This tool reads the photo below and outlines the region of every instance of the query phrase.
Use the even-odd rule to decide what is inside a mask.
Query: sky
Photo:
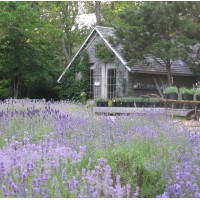
[[[91,26],[96,22],[95,14],[93,13],[89,13],[91,14],[82,14],[77,17],[77,21],[80,25],[81,28],[83,25],[86,25],[90,27]]]

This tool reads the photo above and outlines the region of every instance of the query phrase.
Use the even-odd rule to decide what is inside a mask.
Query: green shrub
[[[196,88],[191,88],[189,92],[191,92],[188,94],[194,95],[195,95],[195,94],[197,90]]]
[[[189,89],[185,87],[181,87],[179,90],[180,93],[183,94],[190,94],[190,90]]]
[[[200,90],[197,89],[195,93],[195,95],[200,95]]]
[[[87,100],[87,94],[85,92],[81,92],[80,97],[80,102],[85,105]]]
[[[108,99],[106,98],[97,98],[93,100],[95,100],[95,102],[108,102]]]
[[[108,107],[112,107],[113,103],[112,100],[109,99],[108,102]]]
[[[88,71],[89,61],[89,57],[86,51],[85,50],[81,52],[80,51],[80,56],[79,56],[74,60],[70,69],[71,70],[67,70],[65,76],[62,80],[61,88],[60,91],[62,91],[60,95],[60,99],[71,99],[75,101],[80,101],[81,97],[81,95],[80,97],[81,92],[86,92],[88,95],[89,87],[89,76]],[[76,78],[75,78],[77,73],[81,73],[82,77],[81,80],[76,80]]]
[[[101,60],[112,60],[114,59],[114,55],[113,52],[111,52],[108,48],[108,47],[103,44],[97,44],[96,47],[96,52],[95,54],[96,58],[100,59]]]
[[[178,88],[175,86],[171,86],[166,88],[165,88],[163,92],[167,94],[172,93],[177,93],[178,95]]]
[[[113,102],[124,102],[124,98],[120,97],[122,98],[115,98],[114,97]]]
[[[98,157],[103,157],[107,159],[108,163],[111,167],[112,171],[112,176],[115,178],[120,173],[120,178],[122,185],[129,183],[131,186],[133,192],[138,185],[140,189],[139,197],[148,198],[152,198],[159,194],[163,193],[166,185],[166,181],[162,177],[162,173],[161,169],[157,169],[153,168],[147,169],[146,164],[146,159],[151,160],[150,151],[146,151],[144,147],[142,150],[143,143],[136,143],[129,146],[119,146],[114,149],[107,152],[100,152],[95,155]],[[147,146],[151,147],[152,144],[148,143]],[[139,148],[138,150],[137,152],[137,148]]]
[[[147,170],[145,166],[141,165],[136,167],[137,181],[138,184],[140,188],[140,198],[154,198],[157,194],[162,193],[163,193],[166,184],[164,180],[162,180],[162,172],[158,170],[154,169]]]
[[[0,138],[0,149],[2,149],[5,143],[5,142],[2,137],[1,135]]]

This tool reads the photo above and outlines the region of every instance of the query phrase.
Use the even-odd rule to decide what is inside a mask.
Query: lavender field
[[[144,116],[137,115],[125,116],[117,116],[113,118],[106,116],[96,116],[84,106],[73,104],[69,102],[51,102],[28,100],[7,100],[0,103],[0,197],[27,197],[31,198],[42,197],[121,197],[200,197],[200,134],[191,132],[178,126],[168,117],[161,113],[150,113]]]

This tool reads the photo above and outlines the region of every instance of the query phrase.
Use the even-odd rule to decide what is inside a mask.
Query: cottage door
[[[115,97],[116,95],[116,69],[113,63],[105,63],[105,66],[103,66],[102,71],[102,95],[104,98],[108,98],[111,99]]]

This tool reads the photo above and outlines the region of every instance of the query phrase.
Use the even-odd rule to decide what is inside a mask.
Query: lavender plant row
[[[64,101],[58,102],[49,102],[33,100],[15,100],[11,99],[0,103],[0,197],[26,197],[30,198],[43,197],[91,197],[95,198],[104,197],[194,197],[200,197],[200,134],[191,132],[174,124],[174,122],[168,118],[162,113],[155,113],[153,110],[145,115],[117,116],[113,117],[105,116],[96,116],[90,110],[83,106]]]

